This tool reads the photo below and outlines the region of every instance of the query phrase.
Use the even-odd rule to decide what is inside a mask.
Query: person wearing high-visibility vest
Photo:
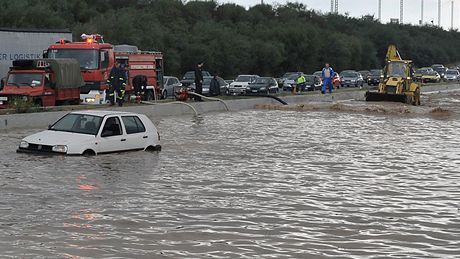
[[[305,84],[306,80],[303,74],[302,73],[298,73],[298,77],[296,81],[297,89],[300,92],[305,90]]]
[[[107,80],[107,82],[109,86],[108,93],[110,104],[114,105],[116,101],[120,107],[121,105],[122,107],[124,98],[126,86],[126,75],[125,71],[121,68],[120,67],[120,63],[116,62],[110,73],[109,77]],[[115,100],[115,96],[116,94],[116,98]]]

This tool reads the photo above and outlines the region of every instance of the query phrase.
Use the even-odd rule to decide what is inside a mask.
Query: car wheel
[[[86,150],[81,154],[84,156],[95,156],[96,154],[93,150],[89,149],[87,150]]]
[[[162,92],[162,96],[161,99],[166,99],[168,95],[167,90],[165,90]]]

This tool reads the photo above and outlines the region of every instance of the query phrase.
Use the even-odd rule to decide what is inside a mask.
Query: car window
[[[86,134],[96,135],[98,131],[102,121],[102,117],[80,114],[68,114],[62,118],[52,126],[51,126],[49,130],[70,132]]]
[[[125,126],[126,132],[128,134],[132,134],[141,132],[145,132],[145,128],[143,124],[140,119],[136,116],[123,116],[122,119]]]
[[[218,78],[219,85],[221,86],[226,85],[226,83],[222,78]]]
[[[104,125],[101,135],[103,137],[108,137],[113,136],[122,135],[122,132],[120,122],[118,118],[119,117],[111,117],[107,119]]]

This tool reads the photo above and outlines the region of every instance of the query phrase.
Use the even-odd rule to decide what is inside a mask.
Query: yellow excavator
[[[395,45],[389,45],[385,60],[386,62],[377,92],[366,91],[365,96],[366,101],[386,101],[401,102],[416,105],[420,105],[420,84],[416,83],[413,76],[412,61],[410,60],[403,60],[400,55]]]

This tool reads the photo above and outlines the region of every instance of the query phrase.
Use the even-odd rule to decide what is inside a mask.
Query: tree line
[[[309,8],[302,3],[290,3],[279,5],[256,5],[248,9],[232,3],[220,4],[214,1],[146,0],[14,0],[0,0],[0,27],[19,28],[40,28],[53,29],[70,28],[76,40],[82,33],[98,33],[104,35],[105,41],[114,44],[129,44],[138,46],[141,50],[156,50],[164,53],[166,75],[181,75],[186,71],[191,70],[197,62],[204,61],[206,69],[227,78],[232,78],[239,74],[255,74],[271,76],[278,76],[287,71],[302,71],[311,73],[322,68],[325,62],[329,62],[336,70],[382,68],[388,44],[396,44],[403,58],[413,60],[417,66],[426,66],[435,63],[454,63],[460,59],[460,34],[456,31],[448,31],[432,26],[417,26],[393,24],[381,24],[372,16],[365,16],[358,18],[334,14],[324,14]]]

